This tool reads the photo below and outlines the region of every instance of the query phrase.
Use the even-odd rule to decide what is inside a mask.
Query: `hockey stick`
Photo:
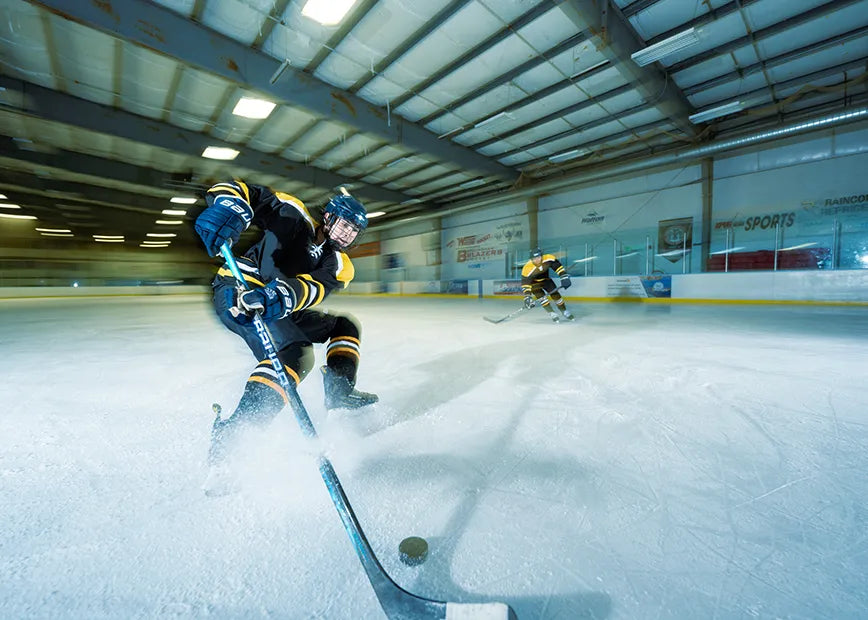
[[[377,559],[361,527],[330,461],[321,451],[318,456],[318,468],[347,533],[365,570],[383,611],[390,620],[441,620],[463,618],[477,620],[517,620],[514,611],[505,603],[469,604],[437,601],[417,596],[401,588],[390,578]],[[279,381],[286,393],[298,423],[304,435],[311,439],[317,439],[318,435],[306,409],[299,396],[294,382],[290,381],[277,354],[273,338],[260,315],[257,311],[253,318],[253,323]],[[232,274],[242,288],[249,289],[228,244],[221,245],[221,252]]]
[[[498,324],[509,320],[522,313],[537,306],[535,302],[534,305],[530,307],[523,306],[523,307],[503,317],[497,319],[493,319],[489,317],[482,317],[487,321],[494,324]],[[563,286],[559,286],[550,293],[546,292],[543,296],[550,299],[550,294],[560,290],[564,290]]]

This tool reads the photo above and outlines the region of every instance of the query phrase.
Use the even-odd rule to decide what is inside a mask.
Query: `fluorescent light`
[[[187,197],[175,196],[170,199],[170,203],[181,204],[194,204],[197,202],[197,198],[193,197]]]
[[[34,216],[30,215],[18,215],[14,214],[0,213],[0,218],[15,219],[33,220],[38,219]]]
[[[161,211],[162,214],[174,216],[182,216],[186,215],[186,210],[166,209],[165,209]]]
[[[818,242],[809,242],[789,247],[783,248],[779,251],[788,251],[806,248],[816,246]]]
[[[116,239],[98,238],[94,238],[94,241],[98,242],[111,243],[122,243],[124,242],[124,238]]]
[[[71,229],[60,229],[40,228],[38,227],[34,229],[39,232],[50,233],[71,233]]]
[[[39,233],[43,236],[50,237],[63,237],[70,238],[75,236],[71,233],[50,233],[43,232]]]
[[[386,214],[386,212],[382,211],[375,211],[377,212],[372,212],[367,214],[367,218],[370,219],[374,218],[379,217]]]
[[[491,123],[505,116],[506,116],[506,112],[501,112],[475,124],[473,128],[478,128]]]
[[[93,238],[97,240],[123,240],[125,236],[121,235],[105,235],[93,234]]]
[[[219,160],[234,160],[240,152],[234,149],[223,147],[208,146],[204,150],[201,157]]]
[[[357,0],[308,0],[302,10],[302,15],[314,20],[324,25],[329,26],[338,24],[353,6]]]
[[[741,250],[744,250],[746,246],[740,246],[738,247],[734,247],[730,249],[713,252],[709,254],[710,256],[726,254],[737,252]]]
[[[699,42],[698,32],[692,27],[634,53],[630,56],[638,66],[645,66],[661,59],[671,54],[686,48]]]
[[[688,117],[691,123],[698,124],[706,121],[724,116],[741,110],[745,108],[748,103],[740,101],[735,101],[712,108],[693,114]]]
[[[0,204],[0,208],[11,209],[21,209],[20,205],[16,204],[6,203],[8,204]]]
[[[169,242],[163,243],[152,243],[142,242],[138,247],[149,248],[163,248],[171,246]]]
[[[272,75],[269,80],[270,84],[275,84],[282,75],[289,67],[291,63],[288,59],[284,59]]]
[[[442,139],[455,133],[462,131],[464,128],[464,126],[460,126],[442,134],[438,135],[438,139]]]
[[[7,198],[7,196],[3,194],[0,194],[0,200],[6,200]]]
[[[268,117],[276,106],[275,103],[265,100],[255,98],[241,97],[233,110],[233,114],[247,118],[254,119],[264,119]]]
[[[162,240],[158,241],[150,240],[143,240],[141,244],[159,246],[169,245],[172,242],[169,240]]]
[[[182,220],[162,220],[158,219],[155,223],[159,225],[180,225],[184,223],[184,221]]]
[[[548,161],[555,163],[571,160],[586,154],[590,152],[586,149],[575,149],[568,151],[548,157]]]
[[[575,80],[580,77],[593,71],[609,63],[609,60],[603,60],[585,69],[583,69],[569,76],[569,80]]]
[[[178,236],[174,233],[147,233],[146,236],[151,237],[172,238]]]
[[[483,179],[479,178],[478,179],[474,179],[464,182],[457,186],[460,188],[469,188],[476,187],[485,183],[486,181]]]

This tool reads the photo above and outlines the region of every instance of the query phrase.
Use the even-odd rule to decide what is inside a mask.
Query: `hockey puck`
[[[409,566],[417,566],[421,564],[426,560],[428,552],[428,544],[425,539],[418,537],[407,537],[399,545],[399,557],[402,563]]]

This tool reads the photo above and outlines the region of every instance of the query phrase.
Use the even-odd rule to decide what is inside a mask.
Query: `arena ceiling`
[[[21,234],[22,227],[72,231],[73,238],[90,240],[93,235],[122,235],[128,245],[177,230],[176,244],[197,243],[190,227],[155,222],[188,219],[202,206],[201,192],[210,182],[235,177],[274,187],[316,206],[343,185],[365,202],[370,212],[385,212],[371,226],[444,211],[553,178],[660,153],[812,114],[844,109],[865,101],[868,54],[868,0],[356,0],[337,23],[322,23],[307,0],[0,0],[0,195],[0,214],[33,215],[38,220],[0,220],[0,235]],[[276,105],[263,119],[235,114],[241,99],[261,99]],[[208,146],[236,156],[231,161],[202,157]],[[174,205],[171,197],[198,198],[198,206]],[[163,215],[162,210],[187,209],[187,217]]]

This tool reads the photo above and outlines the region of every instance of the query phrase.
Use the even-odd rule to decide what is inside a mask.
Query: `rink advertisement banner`
[[[511,219],[504,221],[493,221],[458,227],[449,231],[444,231],[444,238],[442,258],[444,263],[452,265],[451,275],[458,279],[466,277],[479,278],[503,276],[508,256],[509,244],[519,242],[526,238],[525,225],[521,220]]]
[[[607,297],[620,298],[671,298],[671,275],[653,275],[651,276],[631,276],[615,277],[609,280],[606,293]]]
[[[494,282],[493,291],[494,295],[518,295],[522,294],[521,284],[521,280],[495,280]]]

